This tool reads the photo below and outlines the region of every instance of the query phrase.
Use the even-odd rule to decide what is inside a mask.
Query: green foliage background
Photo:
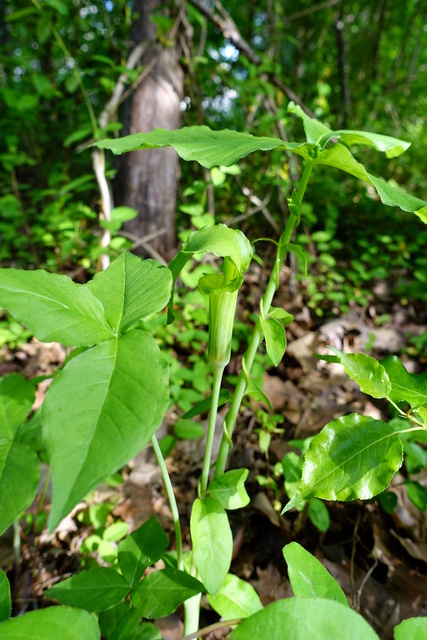
[[[227,127],[263,136],[285,136],[290,141],[301,137],[301,124],[286,113],[290,88],[328,127],[372,130],[412,141],[411,150],[398,160],[381,158],[365,149],[359,157],[374,174],[382,175],[423,199],[427,190],[424,116],[426,109],[425,79],[427,60],[426,15],[422,0],[403,3],[347,1],[323,3],[265,0],[245,3],[228,0],[222,3],[260,63],[251,62],[187,1],[187,23],[181,60],[186,76],[182,118],[185,125],[204,123],[216,129]],[[130,53],[131,4],[122,0],[91,2],[87,0],[6,0],[2,5],[0,72],[0,261],[6,266],[44,266],[53,271],[94,270],[99,253],[99,196],[89,151],[80,148],[98,135],[98,121]],[[360,188],[352,178],[338,180],[325,168],[313,177],[300,240],[315,248],[316,264],[310,292],[314,311],[345,310],[351,297],[363,305],[369,298],[369,283],[375,278],[390,277],[401,286],[400,298],[420,298],[425,285],[425,229],[413,216],[381,209],[369,187]],[[252,155],[241,163],[241,174],[208,173],[201,167],[183,162],[177,236],[192,226],[232,221],[251,236],[277,234],[287,214],[286,197],[300,170],[294,157],[283,164],[282,152]],[[164,41],[173,21],[156,14],[159,40]],[[261,210],[254,214],[254,196],[265,202],[273,221],[274,229]],[[109,249],[115,254],[130,245],[127,239],[115,236]],[[119,135],[121,117],[120,110],[106,134]],[[143,68],[128,71],[129,83],[135,82]],[[211,179],[215,186],[213,199],[208,197]],[[115,175],[112,158],[107,176]],[[167,3],[176,14],[178,2]]]

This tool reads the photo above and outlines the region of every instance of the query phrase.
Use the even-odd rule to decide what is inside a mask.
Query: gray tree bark
[[[142,61],[148,72],[141,83],[125,102],[123,112],[123,135],[150,131],[158,127],[169,129],[179,128],[180,123],[180,102],[183,96],[184,75],[179,63],[180,48],[177,43],[162,44],[158,39],[156,25],[149,19],[153,12],[165,14],[168,10],[162,8],[166,3],[162,0],[134,0],[133,10],[139,15],[132,26],[131,37],[135,45],[142,41],[147,45]],[[162,256],[168,258],[175,244],[175,216],[177,184],[179,169],[178,156],[172,148],[166,148],[131,152],[120,157],[117,174],[114,183],[115,205],[124,205],[132,207],[138,211],[139,216],[125,225],[125,231],[141,239],[156,233],[163,231],[160,235],[149,241],[149,245]],[[142,254],[147,253],[142,244],[135,251]]]

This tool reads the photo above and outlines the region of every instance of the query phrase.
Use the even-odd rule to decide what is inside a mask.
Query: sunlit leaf
[[[105,317],[103,307],[100,301],[87,286],[74,283],[68,276],[49,273],[43,270],[29,271],[14,269],[0,269],[0,306],[9,310],[12,316],[27,326],[40,341],[57,341],[69,346],[89,346],[112,337],[113,332]]]
[[[378,636],[362,616],[340,602],[319,598],[298,598],[279,599],[264,609],[247,618],[234,629],[230,635],[231,640],[272,640],[278,638],[289,640],[379,640]]]
[[[408,372],[398,357],[393,355],[381,360],[381,364],[384,368],[390,380],[392,387],[389,396],[394,402],[404,401],[410,404],[413,409],[423,405],[427,404],[427,373],[416,374],[412,374]]]
[[[141,319],[146,317],[165,308],[170,298],[172,285],[172,273],[158,262],[153,260],[143,260],[126,251],[104,271],[98,273],[87,286],[96,297],[101,301],[105,311],[105,316],[112,327],[121,333]]]
[[[394,429],[384,422],[356,414],[353,414],[332,420],[311,442],[304,461],[302,477],[298,484],[296,493],[282,511],[286,512],[301,500],[316,497],[328,500],[346,501],[356,499],[369,499],[385,490],[393,476],[402,464],[403,450],[401,441]]]
[[[356,381],[362,392],[366,393],[375,398],[383,398],[388,396],[391,390],[392,386],[386,371],[382,365],[376,360],[370,356],[363,354],[345,354],[332,347],[330,347],[335,354],[339,361],[343,366],[346,373],[351,379]]]
[[[245,618],[255,613],[263,608],[263,606],[258,595],[252,585],[246,581],[239,578],[233,574],[227,574],[222,585],[220,590],[215,598],[209,595],[207,597],[210,606],[224,619]]]
[[[0,637],[6,640],[42,640],[60,640],[99,640],[100,636],[99,628],[95,617],[83,609],[66,607],[52,607],[29,612],[11,619],[0,624]]]
[[[201,579],[209,594],[215,597],[220,589],[224,579],[229,570],[232,555],[233,539],[227,515],[221,504],[213,498],[195,499],[193,504],[190,523],[191,536],[193,544],[193,554],[195,563]]]
[[[239,509],[249,504],[250,499],[245,488],[245,484],[249,471],[246,469],[235,469],[225,473],[217,479],[212,480],[209,484],[209,494],[214,498],[226,509]]]
[[[267,353],[275,366],[278,366],[282,359],[286,349],[286,337],[285,330],[280,320],[273,317],[265,318],[260,317],[261,326],[265,340]]]
[[[427,636],[427,617],[414,617],[403,621],[394,628],[394,640],[424,640]]]
[[[324,566],[311,554],[296,542],[292,542],[284,547],[283,552],[284,557],[288,566],[288,572],[289,578],[294,595],[298,597],[315,598],[325,598],[339,602],[349,607],[347,599],[342,589],[338,583]]]
[[[51,529],[98,483],[113,473],[144,447],[159,426],[169,403],[169,390],[167,365],[155,341],[148,333],[134,329],[117,340],[109,340],[79,354],[68,363],[51,385],[43,405],[43,437],[46,443],[52,468],[53,496],[49,525]]]
[[[116,139],[98,141],[95,145],[102,149],[108,149],[117,155],[133,150],[157,148],[170,146],[174,147],[180,157],[188,161],[196,160],[202,165],[208,168],[222,165],[226,167],[233,165],[242,158],[255,151],[268,151],[278,147],[292,149],[300,144],[286,142],[278,138],[266,137],[256,137],[250,134],[227,130],[215,131],[206,126],[191,126],[176,130],[156,129],[148,133],[139,133]]]

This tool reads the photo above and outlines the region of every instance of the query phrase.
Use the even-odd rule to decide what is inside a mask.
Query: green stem
[[[184,602],[184,628],[183,632],[185,637],[186,636],[191,633],[193,637],[198,637],[197,631],[199,626],[200,605],[201,599],[201,594],[197,594]]]
[[[210,411],[206,444],[202,472],[200,482],[200,491],[202,497],[206,492],[208,484],[211,460],[213,444],[214,439],[219,398],[223,373],[225,367],[222,365],[213,365],[213,373],[212,394]]]
[[[182,571],[184,570],[182,546],[182,536],[178,509],[171,481],[158,441],[155,435],[153,435],[151,441],[157,461],[161,470],[162,475],[170,506],[172,514],[175,532],[177,559],[177,563],[178,569]]]
[[[247,377],[251,369],[257,350],[262,338],[262,333],[260,324],[260,317],[258,317],[253,333],[246,352],[244,356],[244,365],[240,373],[234,394],[225,421],[225,428],[226,432],[222,439],[215,468],[215,479],[224,474],[226,463],[230,448],[231,439],[240,407],[247,385]],[[280,247],[277,252],[276,263],[273,268],[267,288],[262,299],[261,307],[267,314],[272,303],[278,284],[278,276],[286,256],[285,252],[281,255]],[[285,245],[289,243],[293,232],[298,222],[298,217],[291,211],[284,232],[281,238],[281,246]],[[311,161],[307,162],[297,191],[300,203],[302,202],[310,175],[314,165]]]
[[[310,178],[311,172],[314,165],[314,161],[307,161],[297,189],[298,196],[301,204],[302,203],[305,193],[309,178]]]
[[[157,461],[161,470],[162,475],[172,513],[175,531],[177,558],[177,566],[180,571],[184,571],[183,553],[182,544],[182,536],[178,509],[170,478],[157,438],[153,434],[151,441]],[[198,629],[201,594],[198,594],[184,602],[184,634],[192,633]]]

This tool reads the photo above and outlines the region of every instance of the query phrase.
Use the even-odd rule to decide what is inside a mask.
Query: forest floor
[[[427,362],[421,358],[407,355],[408,335],[420,335],[427,328],[425,311],[393,301],[374,300],[368,309],[353,308],[345,315],[313,321],[300,296],[291,296],[285,291],[275,304],[282,304],[295,315],[295,321],[287,328],[288,350],[278,368],[265,371],[263,387],[275,414],[284,415],[283,433],[273,435],[267,456],[260,452],[255,412],[261,405],[249,402],[242,410],[236,429],[230,463],[231,468],[248,467],[250,471],[247,487],[252,502],[244,509],[230,513],[235,543],[232,572],[249,581],[255,588],[264,604],[292,595],[282,551],[285,544],[296,540],[319,559],[339,582],[353,607],[369,621],[383,640],[392,639],[394,626],[405,618],[427,614],[427,567],[426,514],[415,507],[408,498],[405,485],[405,469],[394,477],[391,488],[397,497],[397,509],[388,515],[376,499],[367,502],[327,503],[330,516],[330,528],[321,533],[308,518],[307,510],[279,515],[286,498],[283,489],[283,476],[275,478],[278,489],[268,488],[268,480],[274,478],[275,466],[293,447],[288,441],[313,436],[332,419],[354,412],[386,420],[391,418],[386,401],[374,401],[361,393],[357,385],[344,374],[341,367],[315,358],[312,353],[327,353],[327,344],[344,351],[367,352],[378,358],[394,353],[399,354],[408,371],[420,373]],[[43,593],[49,586],[79,570],[83,562],[91,562],[90,555],[81,553],[81,543],[96,531],[96,523],[84,517],[89,505],[108,504],[107,523],[125,521],[130,532],[154,514],[168,533],[173,547],[173,524],[160,473],[151,448],[147,448],[122,470],[124,482],[116,487],[101,485],[63,521],[52,535],[22,526],[20,562],[14,564],[13,531],[9,530],[0,540],[0,560],[11,581],[14,600],[14,615],[49,604]],[[189,547],[189,517],[201,469],[203,441],[179,441],[166,460],[182,517],[184,544]],[[17,371],[28,377],[50,374],[64,361],[65,350],[56,343],[45,345],[33,340],[12,351],[4,347],[0,353],[0,376]],[[182,638],[182,627],[178,613],[157,622],[165,640]],[[202,625],[213,623],[218,617],[203,604]],[[375,315],[386,309],[390,319],[379,327],[374,323]],[[425,469],[410,477],[427,488],[427,473]],[[36,406],[41,403],[48,383],[39,384]],[[158,436],[166,435],[173,416],[168,415]],[[266,479],[267,488],[260,485],[257,477]],[[106,562],[95,552],[97,562]],[[50,500],[48,490],[44,505]],[[32,510],[37,512],[37,501]]]

